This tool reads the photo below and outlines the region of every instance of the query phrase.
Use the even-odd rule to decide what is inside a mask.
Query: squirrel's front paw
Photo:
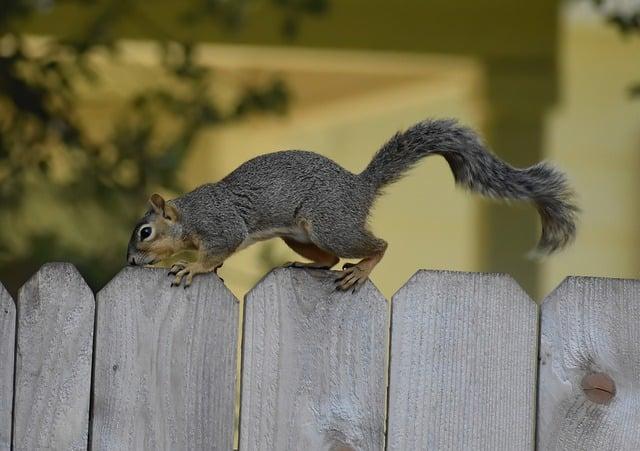
[[[187,263],[183,265],[177,262],[171,269],[170,273],[175,274],[175,278],[171,285],[172,286],[180,286],[184,278],[184,289],[191,285],[194,276],[205,272],[199,263]],[[175,269],[175,272],[171,272]]]
[[[180,286],[184,279],[184,289],[191,285],[194,276],[200,274],[213,273],[217,274],[217,269],[222,266],[222,264],[216,265],[212,268],[206,267],[200,262],[178,262],[172,266],[169,272],[170,275],[175,274],[175,278],[171,285],[172,286]]]

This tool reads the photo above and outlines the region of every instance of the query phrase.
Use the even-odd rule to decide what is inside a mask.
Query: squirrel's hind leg
[[[290,248],[303,257],[313,261],[309,262],[290,262],[283,266],[289,267],[323,269],[329,269],[339,262],[339,258],[335,255],[325,251],[312,243],[304,243],[288,238],[283,237],[283,240]]]
[[[336,280],[337,288],[344,290],[352,289],[355,291],[363,285],[373,269],[382,258],[387,248],[387,242],[373,235],[373,234],[360,224],[349,221],[340,221],[340,219],[327,223],[332,218],[328,216],[317,220],[312,219],[308,224],[307,229],[311,240],[318,247],[333,256],[345,258],[362,258],[357,264],[343,269],[339,274]],[[316,223],[329,225],[325,227],[317,227]]]

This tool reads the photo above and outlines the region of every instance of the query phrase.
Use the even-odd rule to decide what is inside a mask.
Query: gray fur
[[[538,245],[539,251],[548,253],[562,248],[575,236],[575,217],[578,210],[571,202],[572,195],[563,174],[545,163],[522,169],[513,168],[489,152],[475,133],[451,120],[431,120],[421,122],[394,136],[378,151],[362,174],[353,174],[326,157],[308,151],[284,151],[261,155],[243,164],[219,182],[205,185],[170,202],[179,210],[181,240],[199,242],[208,254],[226,257],[256,236],[264,236],[269,230],[285,230],[303,225],[310,242],[322,249],[342,258],[363,258],[384,251],[386,243],[372,235],[366,227],[371,206],[383,187],[399,179],[422,158],[434,154],[442,155],[449,163],[457,183],[469,189],[494,198],[526,200],[534,202],[542,218],[542,236]],[[424,193],[424,205],[428,206],[428,193]],[[285,232],[278,232],[273,236],[287,236]]]
[[[204,242],[213,247],[212,253],[220,253],[225,249],[235,249],[251,236],[268,230],[292,227],[303,221],[310,226],[310,241],[329,252],[344,258],[358,258],[367,256],[381,246],[381,242],[365,229],[367,216],[377,192],[358,175],[351,173],[324,156],[307,151],[282,151],[259,156],[243,164],[218,183],[204,185],[173,201],[180,212],[185,234],[195,234],[202,237]]]

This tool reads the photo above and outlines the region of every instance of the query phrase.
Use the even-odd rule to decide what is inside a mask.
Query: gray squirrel
[[[566,246],[575,237],[577,208],[572,201],[573,194],[563,174],[545,162],[523,169],[513,168],[488,151],[476,133],[451,119],[422,121],[395,135],[376,153],[367,167],[359,174],[351,173],[327,157],[309,151],[282,151],[262,155],[247,161],[217,183],[206,184],[168,202],[156,193],[149,198],[151,207],[135,227],[128,246],[127,259],[130,265],[151,265],[184,250],[197,250],[197,259],[193,262],[179,262],[171,267],[170,274],[176,275],[172,285],[189,287],[195,275],[217,271],[228,256],[258,241],[279,237],[294,251],[312,262],[291,264],[291,266],[330,269],[342,258],[362,259],[356,264],[345,264],[336,279],[337,289],[359,289],[386,251],[387,243],[373,234],[367,227],[369,211],[384,187],[398,180],[422,158],[435,154],[443,156],[450,166],[457,184],[488,197],[532,201],[539,213],[543,230],[536,251],[546,255]]]

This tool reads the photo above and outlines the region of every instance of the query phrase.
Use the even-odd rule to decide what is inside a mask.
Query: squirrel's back
[[[242,164],[217,184],[232,196],[236,205],[249,225],[249,229],[262,228],[267,220],[271,226],[286,225],[298,216],[306,214],[311,210],[332,212],[336,214],[364,216],[356,222],[364,221],[375,196],[375,187],[360,176],[347,170],[329,158],[313,152],[300,150],[287,150],[260,155]]]

